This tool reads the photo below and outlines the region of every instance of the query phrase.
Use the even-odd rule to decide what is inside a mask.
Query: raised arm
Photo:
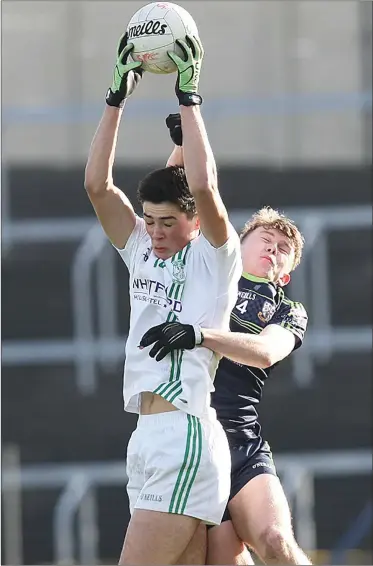
[[[174,144],[174,147],[171,154],[167,160],[166,167],[175,166],[184,167],[184,160],[182,146],[182,136],[181,121],[180,114],[178,113],[176,114],[169,114],[165,121],[170,134],[171,139]]]
[[[227,211],[218,190],[215,160],[211,148],[199,106],[184,107],[180,106],[183,131],[183,150],[185,171],[190,190],[195,199],[202,232],[214,247],[219,247],[227,241],[229,234],[229,224]]]
[[[98,218],[109,239],[118,248],[124,247],[135,225],[135,215],[132,205],[123,192],[114,185],[113,176],[113,168],[119,127],[126,99],[136,87],[142,75],[141,63],[127,63],[127,58],[133,46],[127,43],[127,36],[125,35],[121,38],[118,48],[118,57],[114,72],[113,83],[106,96],[106,106],[92,142],[85,171],[85,187]]]
[[[173,150],[168,159],[165,167],[176,166],[184,167],[184,163],[183,152],[182,147],[175,145]]]
[[[165,166],[172,166],[172,165],[184,167],[184,163],[183,148],[182,149],[183,141],[181,119],[180,112],[175,114],[169,114],[166,120],[166,124],[169,130],[170,136],[174,144],[173,150]],[[215,161],[214,164],[214,170],[213,172],[216,179],[217,177],[217,171]]]
[[[229,226],[228,215],[218,190],[215,159],[210,145],[200,109],[202,99],[198,94],[199,75],[203,56],[203,48],[198,38],[186,36],[186,41],[179,41],[178,43],[184,54],[183,60],[172,52],[168,54],[175,63],[178,69],[178,76],[176,86],[176,93],[179,99],[183,142],[183,151],[184,165],[189,188],[195,199],[202,232],[214,247],[220,247],[226,242],[229,236]]]
[[[122,109],[107,106],[104,110],[103,116],[93,139],[85,172],[85,187],[98,218],[109,239],[118,248],[124,247],[135,225],[135,215],[132,205],[123,192],[114,185],[113,178],[113,168],[116,144]]]

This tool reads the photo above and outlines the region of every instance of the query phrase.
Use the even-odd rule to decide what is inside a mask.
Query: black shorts
[[[232,465],[231,476],[231,489],[229,501],[251,480],[255,477],[262,474],[268,474],[277,476],[276,470],[269,444],[260,437],[244,440],[240,442],[230,442],[230,448]],[[227,505],[222,521],[230,520],[230,516]]]

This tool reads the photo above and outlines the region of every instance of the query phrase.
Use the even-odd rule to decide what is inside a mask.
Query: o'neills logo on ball
[[[128,39],[130,39],[146,35],[164,35],[167,28],[167,24],[161,24],[160,21],[148,20],[150,21],[145,22],[142,24],[138,24],[128,27]]]

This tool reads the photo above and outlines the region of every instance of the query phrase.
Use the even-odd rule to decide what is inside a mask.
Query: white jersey
[[[159,362],[149,356],[150,347],[140,350],[138,346],[143,335],[150,328],[165,322],[178,320],[183,323],[198,324],[202,327],[228,330],[230,314],[237,298],[238,284],[242,271],[239,236],[231,225],[229,240],[221,248],[215,249],[201,233],[182,250],[167,260],[158,259],[153,253],[150,239],[143,219],[136,217],[136,225],[124,249],[117,249],[129,269],[130,315],[130,326],[126,349],[123,392],[125,410],[139,413],[139,397],[141,392],[151,392],[159,394],[179,409],[198,417],[214,416],[214,411],[210,406],[210,393],[214,390],[213,383],[219,359],[215,353],[203,346],[190,350],[176,350]]]

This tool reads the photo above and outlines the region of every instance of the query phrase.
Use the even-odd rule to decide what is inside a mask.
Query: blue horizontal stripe
[[[326,112],[356,110],[372,110],[372,91],[350,92],[274,95],[276,96],[251,97],[241,98],[237,97],[206,99],[204,103],[204,114],[205,118],[218,116],[222,118],[249,115],[262,115],[306,114],[313,112]],[[91,122],[98,119],[101,114],[105,104],[104,97],[100,103],[73,106],[69,105],[21,107],[3,106],[2,115],[3,125],[19,123],[71,123]],[[168,99],[150,100],[139,100],[132,98],[126,108],[126,119],[135,119],[144,118],[148,116],[164,118],[170,112],[177,111],[176,98],[173,105]]]

